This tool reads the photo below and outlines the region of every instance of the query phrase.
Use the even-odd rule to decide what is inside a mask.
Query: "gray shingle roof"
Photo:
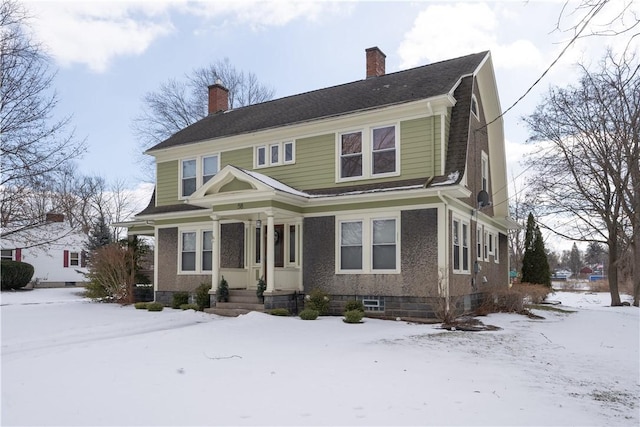
[[[178,132],[166,140],[149,149],[150,152],[157,150],[215,138],[225,137],[299,123],[396,104],[409,102],[449,93],[460,77],[473,73],[489,52],[481,52],[385,75],[304,93],[210,115]]]

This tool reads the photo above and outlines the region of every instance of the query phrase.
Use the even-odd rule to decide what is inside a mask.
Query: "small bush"
[[[147,309],[149,303],[147,302],[137,302],[139,303],[135,303],[134,306],[137,309]]]
[[[320,314],[318,310],[317,310],[306,308],[300,312],[299,317],[303,320],[316,320]]]
[[[211,288],[211,284],[207,283],[203,283],[197,287],[195,293],[195,301],[198,306],[200,311],[202,311],[206,308],[210,308],[210,300],[209,291]]]
[[[262,301],[264,301],[264,293],[266,290],[267,286],[265,281],[261,278],[258,282],[257,287],[256,294],[258,298]]]
[[[498,287],[487,290],[484,300],[480,306],[476,311],[476,315],[482,315],[494,312],[513,312],[520,313],[525,312],[525,305],[532,304],[538,304],[545,300],[546,296],[551,292],[550,288],[544,285],[523,283],[514,285],[510,288],[504,287]]]
[[[147,303],[147,310],[150,311],[162,311],[164,307],[163,304],[162,304],[158,302],[149,302],[151,303]]]
[[[366,311],[365,310],[362,301],[354,300],[347,301],[347,302],[345,306],[345,312],[349,311],[358,310],[362,312]]]
[[[290,314],[289,310],[285,308],[274,308],[276,309],[272,309],[270,312],[271,315],[280,316],[289,316]]]
[[[224,279],[223,275],[217,289],[217,301],[220,302],[228,302],[229,296],[229,289],[228,282]]]
[[[197,311],[199,310],[199,306],[196,304],[183,304],[178,307],[182,310],[193,310]]]
[[[305,308],[307,308],[318,311],[320,315],[325,315],[329,313],[330,302],[329,295],[323,291],[319,289],[315,288],[310,291],[310,293],[305,296]]]
[[[34,267],[30,264],[22,262],[9,260],[2,260],[0,267],[0,286],[2,290],[17,289],[24,287],[30,282],[34,272]]]
[[[177,292],[173,293],[172,300],[172,309],[176,309],[180,308],[181,305],[188,304],[189,302],[189,296],[187,292],[179,291],[181,292]]]
[[[344,312],[344,321],[347,323],[359,323],[361,322],[364,315],[364,312],[357,309],[356,310],[352,310]]]

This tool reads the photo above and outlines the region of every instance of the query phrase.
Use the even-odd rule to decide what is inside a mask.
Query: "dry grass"
[[[485,315],[494,312],[512,312],[525,314],[529,314],[524,305],[537,304],[543,301],[552,290],[548,287],[543,285],[525,284],[516,284],[509,288],[503,287],[499,287],[491,288],[486,291],[486,297],[476,311],[476,315]]]

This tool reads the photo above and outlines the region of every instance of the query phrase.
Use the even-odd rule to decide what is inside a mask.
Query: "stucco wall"
[[[231,224],[222,224],[220,228],[221,240],[222,243],[220,249],[220,262],[221,268],[244,268],[244,223],[233,223]]]
[[[303,284],[306,292],[317,287],[333,295],[432,296],[437,295],[437,209],[401,211],[401,274],[335,274],[335,217],[325,217],[305,218],[304,223],[304,238],[303,247],[304,253]]]
[[[158,239],[157,243],[158,257],[158,262],[155,267],[158,272],[158,276],[157,291],[187,291],[191,292],[202,283],[211,283],[211,275],[207,274],[177,275],[178,267],[178,228],[163,228],[158,230]]]

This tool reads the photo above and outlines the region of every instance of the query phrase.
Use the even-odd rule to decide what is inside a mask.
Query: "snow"
[[[442,182],[431,184],[432,188],[434,186],[440,186],[454,184],[456,183],[459,177],[460,172],[458,171],[454,171],[447,176],[447,180]]]
[[[537,310],[543,321],[513,314],[493,314],[479,319],[503,329],[495,332],[448,332],[434,325],[367,319],[363,324],[347,325],[338,317],[324,317],[311,321],[252,313],[233,319],[196,312],[167,309],[157,312],[91,302],[77,295],[77,287],[1,293],[2,365],[2,425],[156,425],[591,425],[636,426],[640,423],[639,332],[639,310],[634,307],[609,307],[608,293],[559,292],[549,298],[563,303],[554,307],[575,312]]]

